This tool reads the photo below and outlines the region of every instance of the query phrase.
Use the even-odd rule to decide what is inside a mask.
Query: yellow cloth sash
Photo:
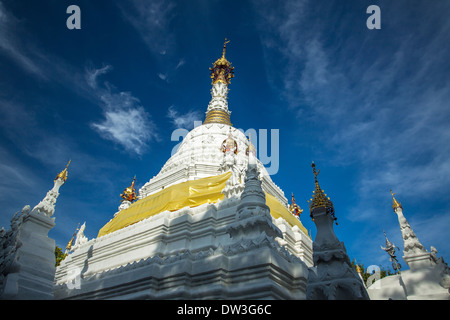
[[[208,203],[215,203],[219,200],[223,200],[224,195],[221,193],[232,173],[229,172],[224,174],[185,182],[170,186],[154,194],[139,200],[132,204],[128,208],[121,211],[99,231],[98,237],[105,235],[165,211],[176,211],[185,207],[196,207]],[[299,220],[292,215],[289,210],[282,205],[277,199],[266,192],[266,204],[270,207],[271,215],[275,218],[283,217],[291,226],[297,225],[307,236],[307,232]]]

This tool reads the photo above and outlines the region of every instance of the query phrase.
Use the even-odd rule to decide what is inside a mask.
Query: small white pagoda
[[[368,292],[371,299],[378,300],[384,300],[388,299],[397,300],[450,300],[450,271],[448,266],[444,261],[442,257],[437,258],[437,250],[432,246],[429,253],[418,239],[407,220],[403,214],[403,208],[400,202],[398,202],[391,190],[393,201],[393,209],[397,216],[403,241],[403,258],[410,269],[401,272],[397,266],[398,273],[381,279],[376,281],[368,287]]]

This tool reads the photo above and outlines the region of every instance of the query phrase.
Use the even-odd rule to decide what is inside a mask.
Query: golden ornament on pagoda
[[[301,207],[297,205],[295,201],[294,195],[292,192],[291,205],[290,203],[289,209],[293,215],[300,219],[300,216],[303,211],[303,209],[299,208]]]
[[[250,153],[252,154],[256,157],[257,152],[256,148],[251,141],[251,134],[249,134],[248,145],[248,147],[246,149],[246,155],[247,157]]]
[[[58,179],[62,180],[63,182],[67,182],[66,181],[68,177],[68,173],[67,170],[71,162],[71,160],[69,160],[69,161],[65,168],[62,172],[58,174],[54,180],[56,181]]]
[[[134,177],[132,182],[131,186],[126,188],[121,195],[120,195],[123,200],[121,201],[128,201],[132,202],[136,200],[137,198],[137,194],[136,190],[134,186],[136,177]]]
[[[394,211],[398,208],[399,208],[403,209],[401,203],[396,200],[394,196],[396,194],[391,191],[393,190],[390,190],[393,200],[393,206],[392,206]]]
[[[218,82],[221,82],[227,85],[231,84],[230,83],[230,79],[234,77],[234,67],[232,67],[230,62],[225,58],[226,50],[226,45],[230,42],[226,38],[225,41],[223,49],[222,57],[220,58],[214,63],[212,68],[210,68],[211,74],[212,84],[214,84]]]
[[[316,173],[315,165],[314,161],[312,163],[313,173],[315,177],[315,189],[313,192],[313,198],[310,199],[309,203],[311,215],[312,218],[312,211],[317,208],[321,207],[326,209],[326,212],[332,216],[333,220],[337,220],[336,216],[335,218],[334,206],[331,200],[330,199],[324,192],[325,191],[320,188],[317,177],[320,172],[320,168]]]

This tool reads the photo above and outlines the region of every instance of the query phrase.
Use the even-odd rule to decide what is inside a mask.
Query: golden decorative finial
[[[401,203],[396,200],[394,196],[395,194],[391,189],[390,191],[393,198],[393,206],[392,206],[394,211],[398,208],[399,208],[403,209]]]
[[[320,168],[316,173],[315,165],[314,160],[312,163],[313,173],[315,177],[315,189],[313,192],[313,198],[309,200],[310,206],[311,218],[312,216],[312,211],[317,208],[321,207],[326,208],[326,212],[331,215],[334,220],[338,220],[337,219],[334,214],[334,207],[332,202],[329,197],[327,199],[327,195],[323,192],[325,191],[320,188],[317,177],[320,171]]]
[[[232,67],[230,62],[225,58],[226,49],[226,45],[230,42],[226,38],[224,44],[222,57],[217,60],[213,65],[213,68],[210,68],[211,74],[212,84],[214,84],[218,82],[221,82],[227,85],[231,84],[230,83],[230,79],[234,77],[234,67]]]
[[[223,153],[232,152],[235,154],[239,153],[238,152],[238,146],[237,142],[233,139],[231,128],[230,126],[228,137],[223,141],[221,148],[221,150]]]
[[[230,41],[225,38],[225,40],[223,50],[222,58],[225,58],[226,48],[226,46]]]
[[[68,243],[66,247],[66,252],[67,252],[71,249],[76,235],[77,235],[79,228],[79,222],[78,225],[71,239]]]
[[[313,169],[313,173],[315,178],[315,183],[319,184],[318,183],[318,181],[317,176],[318,176],[320,172],[320,168],[316,173],[315,165],[314,161],[312,161],[312,165],[311,165]]]
[[[123,193],[120,195],[123,200],[121,201],[125,201],[124,200],[132,202],[136,200],[137,198],[137,193],[135,188],[134,188],[136,176],[133,179],[131,186],[125,189]]]
[[[356,259],[355,257],[354,261],[356,268],[356,270],[358,274],[362,274],[362,270],[361,268],[357,263]]]
[[[71,162],[71,160],[69,160],[69,161],[65,168],[62,172],[58,174],[54,180],[56,181],[58,179],[62,180],[63,182],[67,182],[66,181],[68,177],[67,172],[67,170]]]

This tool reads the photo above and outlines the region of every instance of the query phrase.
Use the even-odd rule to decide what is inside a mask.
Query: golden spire
[[[137,193],[135,187],[134,188],[135,183],[136,175],[133,179],[131,186],[126,188],[121,195],[120,195],[123,200],[121,201],[125,201],[124,200],[132,202],[136,200],[137,198]]]
[[[67,178],[68,178],[67,171],[69,164],[70,166],[71,160],[69,160],[69,161],[65,168],[62,172],[58,174],[54,180],[56,181],[58,179],[63,180],[61,181],[66,182]]]
[[[221,82],[227,85],[231,84],[230,83],[230,79],[234,77],[234,67],[232,67],[230,62],[225,58],[226,50],[226,46],[228,42],[231,42],[226,39],[225,40],[223,50],[222,57],[217,60],[213,65],[213,68],[210,68],[211,74],[212,84],[219,82]]]
[[[69,252],[73,245],[74,240],[76,235],[77,235],[79,228],[79,223],[72,237],[68,243],[66,247],[66,253]]]
[[[315,177],[315,191],[313,191],[313,198],[310,199],[310,206],[311,218],[312,216],[312,211],[317,208],[321,207],[326,208],[326,212],[332,216],[334,220],[338,220],[335,218],[334,211],[334,207],[332,202],[330,199],[324,192],[325,191],[320,188],[317,177],[320,171],[320,169],[316,172],[314,160],[312,163],[313,173]]]
[[[358,274],[362,274],[362,270],[361,267],[357,264],[356,257],[354,260],[355,267],[356,265],[356,270]]]
[[[396,200],[394,196],[396,194],[391,191],[393,190],[390,190],[391,194],[393,198],[393,206],[392,206],[394,211],[398,208],[399,208],[403,209],[401,203]]]

